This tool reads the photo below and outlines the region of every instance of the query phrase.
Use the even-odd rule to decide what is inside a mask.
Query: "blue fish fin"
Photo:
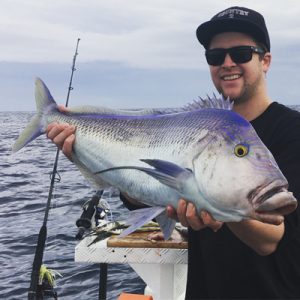
[[[124,237],[133,232],[145,224],[146,224],[156,217],[164,211],[165,211],[165,207],[146,207],[148,208],[143,208],[131,211],[130,212],[125,221],[126,225],[129,225],[130,227],[123,231],[119,236],[120,237]]]
[[[168,186],[182,193],[184,186],[188,179],[194,176],[192,171],[189,169],[181,167],[174,163],[168,161],[155,159],[142,159],[142,161],[154,167],[155,169],[144,168],[140,171],[142,171],[153,177],[158,180],[163,184]]]
[[[151,176],[159,181],[163,184],[168,186],[174,189],[183,194],[184,192],[184,188],[186,184],[189,179],[193,179],[194,173],[189,169],[183,168],[174,163],[163,160],[153,159],[142,159],[140,160],[154,167],[154,169],[136,166],[124,166],[114,167],[102,170],[93,174],[100,174],[111,171],[122,170],[138,170],[143,172]]]
[[[180,167],[180,166],[176,164],[165,160],[155,159],[142,159],[140,160],[155,168],[156,170],[169,175],[175,177],[179,176],[180,174],[188,172],[190,174],[192,171],[188,169]]]
[[[207,108],[217,109],[232,110],[233,106],[233,101],[231,101],[228,96],[228,98],[224,98],[223,96],[217,97],[214,93],[212,97],[208,95],[207,96],[206,98],[198,97],[198,99],[186,105],[181,109],[184,111],[192,111],[202,109],[209,109]]]
[[[171,237],[173,231],[176,225],[176,221],[172,219],[167,216],[166,211],[165,211],[156,217],[156,220],[159,224],[164,236],[164,239],[167,240]]]
[[[45,132],[45,127],[43,115],[50,110],[56,109],[57,105],[50,93],[48,89],[41,79],[37,78],[35,82],[35,96],[37,112],[30,122],[23,131],[14,144],[12,148],[12,152],[15,153],[26,145]]]

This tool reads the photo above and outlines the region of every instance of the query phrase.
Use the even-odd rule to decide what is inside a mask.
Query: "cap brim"
[[[207,49],[211,40],[216,34],[231,31],[244,33],[249,35],[259,42],[265,43],[266,38],[265,35],[257,25],[251,22],[243,20],[233,19],[223,19],[221,20],[215,20],[206,22],[200,25],[197,29],[196,34],[199,41],[204,47],[206,49]],[[267,49],[270,46],[266,45]]]

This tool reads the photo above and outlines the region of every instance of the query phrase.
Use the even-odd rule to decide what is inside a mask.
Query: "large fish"
[[[288,183],[278,167],[272,155],[259,138],[250,123],[239,115],[227,108],[229,101],[215,98],[200,102],[182,109],[154,109],[130,111],[88,107],[71,110],[66,113],[61,113],[46,86],[41,80],[36,79],[36,96],[37,113],[13,146],[14,153],[34,139],[45,132],[47,125],[52,122],[68,123],[76,126],[76,139],[73,149],[73,160],[85,176],[99,188],[113,186],[130,197],[137,199],[151,208],[137,210],[131,220],[132,225],[123,235],[127,234],[155,217],[156,217],[167,239],[175,227],[175,221],[167,218],[165,211],[167,204],[176,207],[179,199],[183,198],[194,203],[198,211],[207,210],[218,221],[240,221],[246,219],[254,219],[273,224],[279,224],[283,215],[291,212],[297,207],[297,201],[287,189]],[[203,103],[210,108],[199,108]]]

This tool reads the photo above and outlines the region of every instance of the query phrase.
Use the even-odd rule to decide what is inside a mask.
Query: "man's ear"
[[[262,60],[262,64],[264,73],[268,73],[267,72],[271,64],[271,59],[272,57],[270,52],[267,52],[264,56]]]

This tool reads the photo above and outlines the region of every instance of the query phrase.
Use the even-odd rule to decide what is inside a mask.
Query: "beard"
[[[245,83],[238,95],[232,96],[229,95],[224,92],[222,88],[218,89],[218,92],[223,95],[224,98],[228,98],[232,101],[233,101],[235,105],[241,104],[246,102],[256,96],[258,90],[262,83],[263,79],[263,77],[262,76],[258,76],[254,82],[250,83],[249,82],[245,82]]]
[[[235,104],[236,105],[241,104],[246,102],[250,99],[254,97],[258,89],[258,84],[245,84],[245,85],[238,96],[232,97],[229,96],[229,97]],[[222,94],[224,97],[223,93]]]

